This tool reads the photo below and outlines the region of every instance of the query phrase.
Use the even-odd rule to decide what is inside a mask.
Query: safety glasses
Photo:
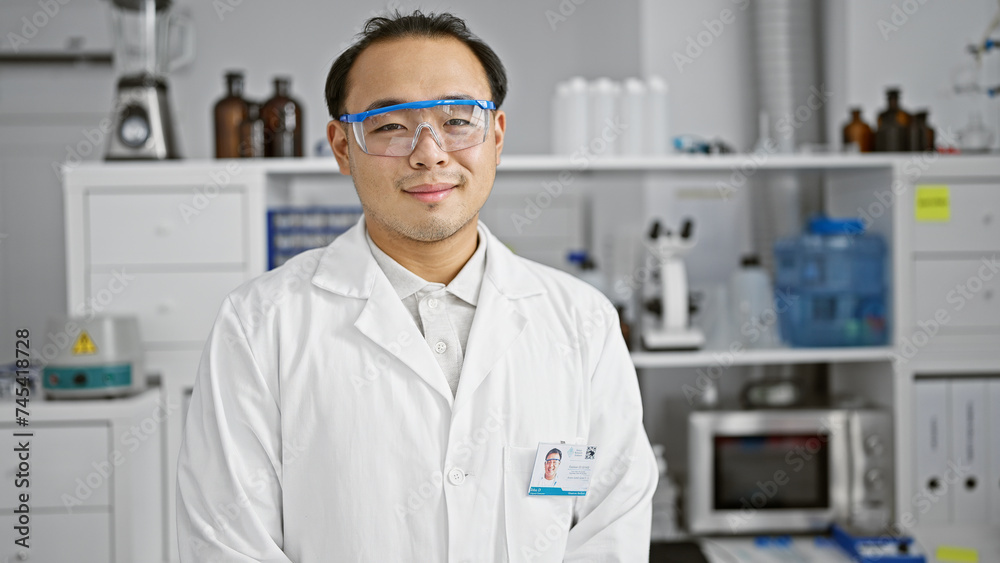
[[[441,149],[446,152],[457,151],[484,143],[489,130],[490,110],[495,109],[495,103],[486,100],[442,99],[404,103],[355,114],[340,115],[339,120],[352,125],[356,141],[366,154],[381,156],[407,156],[412,153],[418,141],[421,131],[427,130]]]

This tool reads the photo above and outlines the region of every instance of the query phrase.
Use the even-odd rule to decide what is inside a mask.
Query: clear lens
[[[406,156],[411,154],[420,133],[426,129],[443,151],[450,152],[475,146],[484,142],[488,131],[489,121],[489,112],[477,105],[442,105],[429,108],[407,108],[374,115],[353,124],[356,137],[363,150],[368,154],[390,156]]]

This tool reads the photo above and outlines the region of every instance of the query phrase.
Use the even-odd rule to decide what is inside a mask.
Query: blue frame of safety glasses
[[[494,110],[496,107],[494,102],[486,100],[456,99],[440,99],[438,100],[431,100],[411,102],[393,105],[355,114],[342,114],[338,119],[343,122],[350,123],[360,122],[370,116],[401,109],[420,109],[444,105],[476,105],[487,110]]]

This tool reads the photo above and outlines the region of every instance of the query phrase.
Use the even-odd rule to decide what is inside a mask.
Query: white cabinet
[[[5,476],[0,486],[3,515],[0,520],[0,561],[74,561],[100,563],[150,563],[162,561],[163,543],[163,437],[160,426],[169,412],[157,388],[132,397],[92,401],[32,401],[29,427],[21,427],[8,423],[0,424],[0,447],[8,454],[0,457],[0,471]],[[15,511],[22,493],[28,493],[28,550],[13,542],[21,536],[13,526],[21,524]],[[15,448],[27,449],[28,479],[26,487],[15,487],[15,475],[23,471]]]
[[[163,526],[159,545],[165,546],[159,560],[176,561],[175,504],[174,484],[183,418],[181,406],[193,383],[201,350],[224,298],[235,287],[264,271],[266,255],[265,236],[265,173],[261,166],[224,161],[196,163],[131,163],[86,165],[67,171],[64,182],[67,247],[68,302],[70,311],[137,315],[148,372],[160,375],[164,401],[168,406],[163,423],[165,455],[157,470],[162,479],[157,491]]]
[[[558,221],[562,194],[585,195],[590,201],[591,247],[603,258],[628,264],[611,282],[640,277],[646,264],[626,259],[604,245],[624,222],[641,231],[654,215],[677,221],[678,208],[698,214],[702,253],[708,266],[695,264],[696,275],[726,277],[734,270],[749,235],[739,217],[769,183],[781,184],[791,176],[807,178],[815,205],[838,217],[863,217],[869,229],[887,240],[891,283],[890,342],[882,347],[810,349],[770,348],[727,355],[724,344],[698,352],[668,353],[635,350],[633,360],[644,376],[644,401],[653,381],[665,381],[677,390],[697,373],[719,373],[720,382],[732,378],[737,367],[783,364],[828,364],[832,391],[854,393],[894,413],[896,445],[896,517],[914,511],[913,381],[929,373],[1000,372],[999,276],[985,281],[967,310],[954,312],[952,324],[911,355],[906,348],[919,321],[936,310],[936,296],[947,306],[945,289],[976,274],[979,262],[991,251],[1000,251],[1000,158],[940,157],[921,167],[921,176],[913,175],[912,156],[770,156],[765,159],[734,155],[715,157],[623,158],[573,162],[567,158],[504,156],[493,193],[509,206],[492,215],[494,222],[528,217],[543,233]],[[139,315],[149,370],[160,374],[167,404],[181,405],[193,382],[202,344],[226,292],[266,270],[268,208],[293,205],[357,203],[350,179],[341,176],[333,159],[277,159],[253,161],[203,161],[82,165],[68,172],[65,184],[70,308],[86,304],[124,270],[132,280],[106,307],[110,311]],[[166,429],[164,511],[168,560],[176,560],[173,510],[175,469],[182,422],[178,408],[171,410]],[[950,224],[918,223],[914,217],[914,190],[922,184],[952,184]],[[645,404],[647,423],[679,423],[661,403]],[[524,221],[495,226],[494,231],[520,231]],[[759,250],[770,247],[774,239],[752,241]]]

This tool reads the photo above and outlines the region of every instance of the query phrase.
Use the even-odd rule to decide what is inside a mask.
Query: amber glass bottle
[[[875,138],[875,150],[885,152],[910,151],[910,142],[909,127],[911,120],[911,116],[901,108],[899,103],[900,93],[898,89],[887,89],[887,109],[879,114],[877,122],[878,128]]]
[[[843,143],[845,149],[852,144],[857,145],[861,152],[871,152],[873,147],[873,136],[871,128],[861,117],[861,108],[851,108],[852,119],[843,127]]]
[[[261,117],[264,123],[264,140],[265,156],[270,157],[302,156],[303,121],[301,104],[290,97],[290,78],[278,77],[274,79],[275,93],[263,106],[261,110]]]
[[[885,119],[893,118],[901,127],[908,127],[911,120],[910,114],[903,110],[900,105],[900,90],[896,88],[891,88],[886,90],[887,100],[887,109],[878,115],[877,126],[881,127]]]
[[[246,119],[248,111],[248,104],[243,98],[244,76],[239,72],[228,72],[225,76],[227,88],[227,94],[214,105],[215,148],[216,158],[239,158],[240,124]]]
[[[260,104],[251,102],[248,106],[248,117],[240,124],[240,135],[239,156],[242,158],[259,158],[264,156],[264,127],[263,122],[260,118]]]
[[[931,139],[932,132],[930,132],[927,122],[928,112],[924,111],[915,113],[908,129],[909,141],[909,150],[914,151],[924,151],[933,147]]]

